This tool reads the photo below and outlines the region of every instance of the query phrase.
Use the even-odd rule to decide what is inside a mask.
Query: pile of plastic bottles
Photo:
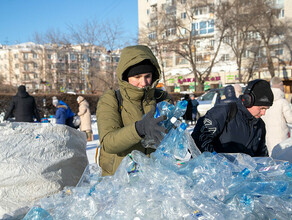
[[[185,114],[188,102],[186,100],[182,100],[177,102],[176,105],[174,105],[165,101],[159,102],[156,106],[156,111],[153,118],[157,118],[163,115],[164,115],[168,118],[167,119],[161,122],[161,126],[165,127],[168,131],[177,126],[178,128],[178,122],[177,120],[183,116]],[[142,145],[146,148],[150,148],[157,149],[158,146],[155,144],[154,140],[146,136],[142,141]],[[166,135],[163,132],[162,135]]]
[[[274,160],[268,157],[253,158],[245,154],[221,154],[206,152],[200,153],[189,134],[185,131],[186,125],[173,119],[172,127],[154,153],[149,157],[138,151],[134,151],[125,157],[114,176],[101,177],[101,169],[95,164],[89,165],[85,171],[77,186],[73,188],[68,188],[59,193],[39,201],[27,214],[24,219],[145,219],[259,219],[292,219],[292,165],[288,162]],[[169,122],[173,115],[168,117]],[[189,158],[185,159],[189,153]],[[163,125],[168,126],[167,122]]]

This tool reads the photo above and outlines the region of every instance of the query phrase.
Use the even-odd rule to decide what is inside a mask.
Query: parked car
[[[202,95],[197,98],[199,104],[197,108],[199,115],[199,117],[204,116],[208,110],[212,108],[215,104],[218,94],[219,92],[220,94],[220,98],[223,94],[224,90],[224,88],[219,88],[221,89],[212,89],[208,91]]]

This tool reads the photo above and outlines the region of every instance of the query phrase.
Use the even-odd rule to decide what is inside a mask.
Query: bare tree
[[[230,47],[235,57],[238,73],[239,82],[245,81],[243,79],[244,72],[242,74],[242,69],[243,61],[244,57],[248,55],[249,49],[258,50],[259,45],[258,41],[257,36],[254,32],[253,27],[253,16],[251,16],[249,12],[250,8],[246,5],[246,1],[238,0],[229,1],[222,3],[224,8],[228,8],[228,13],[225,14],[226,10],[220,13],[217,13],[217,17],[221,20],[229,21],[230,22],[225,22],[227,29],[224,36],[224,43]],[[253,59],[245,62],[245,65],[251,64],[252,65],[255,63]],[[252,67],[248,67],[248,73],[255,68]],[[258,53],[253,53],[254,56]]]
[[[66,34],[54,29],[50,30],[43,34],[35,33],[33,37],[35,42],[44,44],[49,43],[53,45],[57,45],[58,60],[62,62],[55,63],[56,67],[57,87],[71,87],[72,81],[68,76],[70,69],[71,71],[70,55],[73,50],[73,44],[77,44],[82,46],[81,52],[80,65],[78,68],[79,75],[75,73],[74,77],[79,81],[79,84],[92,92],[99,86],[103,89],[113,88],[117,88],[117,79],[115,76],[115,70],[117,64],[115,50],[122,46],[122,42],[123,34],[121,22],[117,20],[113,21],[100,22],[95,19],[87,20],[79,25],[67,25],[68,33]],[[100,51],[95,47],[106,48],[102,53],[104,53],[106,57],[104,57],[106,67],[104,71],[96,64],[101,64]],[[79,71],[82,65],[89,65],[85,70]],[[72,75],[72,70],[70,74]]]
[[[217,61],[217,57],[227,26],[223,15],[228,12],[228,8],[213,4],[213,1],[205,0],[200,0],[196,1],[186,0],[184,4],[178,3],[177,7],[181,11],[185,13],[184,19],[169,15],[165,16],[168,19],[169,23],[176,31],[173,37],[168,39],[168,48],[189,62],[192,71],[194,75],[195,80],[198,84],[196,91],[204,91],[204,83],[210,75],[214,66]],[[211,27],[213,26],[213,30],[210,30],[210,34],[206,33],[201,33],[196,28],[197,22],[202,22]],[[207,10],[211,16],[202,20],[198,20],[197,13],[201,10]],[[214,40],[214,27],[220,29],[216,44]],[[202,51],[198,49],[198,42],[202,42],[206,45]],[[221,19],[216,20],[216,25],[212,16],[216,16]]]
[[[68,26],[71,38],[72,41],[81,44],[87,43],[89,45],[94,46],[98,46],[102,47],[107,48],[107,56],[105,61],[107,62],[105,73],[99,70],[94,69],[94,66],[90,68],[93,73],[97,74],[96,77],[89,73],[89,81],[93,81],[93,78],[102,79],[100,84],[104,84],[104,82],[107,82],[109,88],[117,88],[117,81],[115,77],[115,67],[116,65],[114,61],[114,50],[122,45],[120,39],[123,35],[120,22],[116,21],[107,21],[102,23],[95,20],[88,21],[88,20],[82,24],[78,26]],[[91,57],[90,53],[85,54],[92,60],[95,57]]]
[[[53,29],[53,28],[48,30],[44,33],[35,32],[32,37],[32,40],[37,43],[40,44],[48,44],[65,45],[71,44],[70,40],[70,36],[69,36],[66,34],[57,29]]]
[[[258,33],[262,41],[262,45],[265,50],[265,56],[268,70],[269,70],[271,77],[275,77],[275,70],[274,65],[273,58],[277,57],[277,55],[271,52],[278,46],[279,42],[278,38],[284,33],[285,26],[282,21],[277,18],[280,12],[278,8],[274,7],[274,5],[270,1],[260,0],[256,1],[251,1],[250,4],[251,13],[250,13],[253,18],[253,27],[254,31]]]
[[[155,6],[152,6],[150,15],[151,17],[151,21],[149,25],[144,24],[144,28],[140,29],[140,34],[139,43],[147,45],[152,49],[153,53],[157,56],[159,64],[160,64],[161,72],[165,88],[168,92],[168,88],[166,83],[165,70],[165,65],[166,61],[167,53],[169,53],[167,46],[168,46],[168,41],[166,40],[165,31],[168,27],[168,25],[167,20],[165,16],[165,12],[162,8],[158,8],[157,5],[153,5]]]

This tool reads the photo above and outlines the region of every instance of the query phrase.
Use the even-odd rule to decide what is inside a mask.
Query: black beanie
[[[251,91],[253,94],[255,98],[253,106],[272,106],[273,104],[274,96],[269,83],[268,82],[264,80],[260,80],[260,81],[256,83],[253,87]]]
[[[128,78],[133,76],[145,73],[150,73],[154,74],[156,70],[156,67],[152,64],[150,60],[146,59],[148,60],[145,60],[128,68],[124,73],[123,76],[123,80],[128,80]]]

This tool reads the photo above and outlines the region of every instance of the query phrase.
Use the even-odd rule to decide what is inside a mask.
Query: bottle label
[[[203,213],[199,210],[195,210],[191,215],[193,218],[194,219],[204,219]]]

